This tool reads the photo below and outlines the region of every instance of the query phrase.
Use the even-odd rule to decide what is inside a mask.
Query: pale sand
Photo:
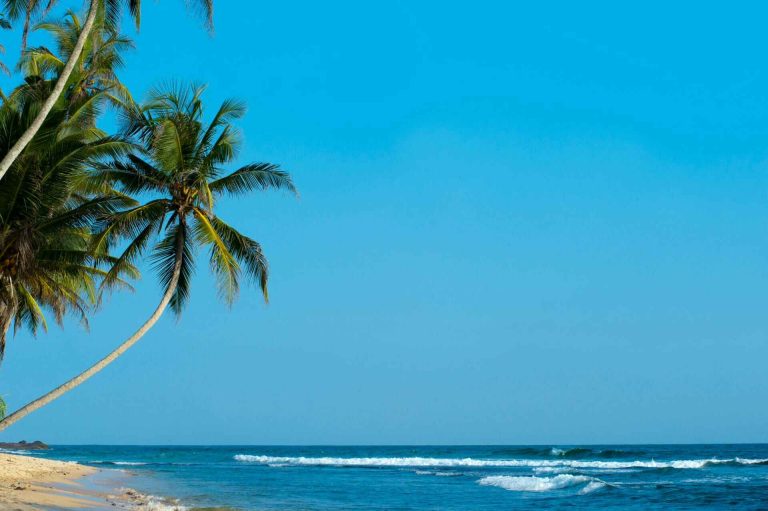
[[[87,489],[78,483],[76,479],[97,473],[96,469],[78,464],[17,455],[0,454],[0,508],[4,511],[37,511],[47,509],[86,509],[104,506],[105,501],[103,497]]]

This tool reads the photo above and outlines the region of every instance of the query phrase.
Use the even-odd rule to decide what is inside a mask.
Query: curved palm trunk
[[[99,0],[90,0],[88,16],[71,54],[50,95],[43,104],[40,111],[31,124],[0,161],[0,181],[4,176],[9,168],[38,132],[52,108],[61,95],[82,53],[86,41],[94,25],[98,11]]]
[[[12,301],[14,298],[12,293],[13,289],[8,283],[5,283],[6,289],[11,289],[11,297],[6,296],[4,301],[0,303],[0,363],[3,360],[5,351],[7,336],[11,326],[14,315],[13,311],[14,307],[8,304],[7,301],[10,297]],[[0,280],[6,280],[4,277]]]
[[[1,362],[4,356],[7,334],[10,328],[13,316],[5,309],[0,309],[0,360]]]
[[[179,235],[177,243],[177,251],[173,275],[167,290],[158,306],[150,317],[134,334],[108,355],[77,376],[44,395],[26,405],[0,421],[0,432],[30,413],[47,404],[76,387],[100,371],[115,360],[138,341],[160,318],[170,301],[177,286],[183,259],[183,237]]]

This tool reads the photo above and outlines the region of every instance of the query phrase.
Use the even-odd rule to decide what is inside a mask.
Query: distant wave
[[[641,456],[647,453],[643,451],[634,450],[632,451],[627,451],[616,449],[608,449],[604,450],[597,451],[597,456],[604,458],[615,458],[635,456]]]
[[[601,469],[629,469],[636,468],[659,469],[699,469],[707,466],[727,464],[734,465],[745,465],[768,464],[768,459],[745,459],[741,458],[727,459],[705,459],[658,461],[651,460],[619,461],[596,461],[561,459],[557,460],[448,458],[406,457],[378,457],[356,458],[324,457],[284,457],[238,454],[233,457],[235,461],[271,465],[277,464],[307,466],[392,467],[521,467],[525,468],[546,467],[592,468]]]
[[[565,457],[579,457],[593,455],[600,453],[595,453],[592,449],[584,448],[574,448],[566,449],[554,447],[549,451],[552,456]]]
[[[592,478],[586,476],[567,474],[563,474],[552,477],[520,476],[490,476],[482,478],[477,482],[481,485],[499,487],[510,491],[531,492],[543,492],[557,490],[577,486],[584,485],[579,492],[581,494],[587,494],[606,486],[606,483],[598,479]]]
[[[149,463],[142,462],[118,461],[90,461],[92,462],[87,462],[92,464],[111,465],[137,466],[143,465],[147,465]]]
[[[440,471],[420,470],[416,470],[415,473],[419,475],[430,475],[442,477],[455,477],[464,475],[460,472],[448,471]]]
[[[6,449],[0,448],[0,453],[7,454],[26,455],[30,455],[30,454],[35,451],[24,450],[20,450]]]
[[[626,458],[641,457],[645,455],[645,452],[638,450],[623,450],[614,448],[604,449],[600,449],[593,447],[569,447],[556,446],[552,447],[510,447],[500,448],[493,451],[492,455],[500,457],[520,457],[549,458],[553,457],[560,458],[574,458],[578,459],[601,458]]]
[[[493,450],[491,455],[498,456],[549,456],[551,449],[547,448],[533,447],[504,447]]]

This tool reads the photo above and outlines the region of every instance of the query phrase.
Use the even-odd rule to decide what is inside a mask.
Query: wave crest
[[[479,485],[499,487],[509,491],[530,492],[543,492],[563,489],[571,487],[585,485],[578,493],[583,494],[590,493],[607,485],[603,481],[585,476],[568,474],[562,474],[552,477],[520,476],[488,476],[483,478],[478,481]]]
[[[269,465],[276,464],[300,466],[339,466],[362,467],[507,467],[534,468],[539,467],[584,469],[698,469],[713,465],[751,465],[768,463],[768,459],[746,459],[742,458],[724,459],[705,459],[658,461],[653,460],[615,461],[597,461],[560,459],[556,460],[518,459],[437,458],[415,457],[377,457],[355,458],[325,457],[287,457],[238,454],[233,457],[236,461]]]

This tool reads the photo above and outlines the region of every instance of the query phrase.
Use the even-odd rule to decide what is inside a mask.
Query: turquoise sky
[[[83,386],[2,433],[0,439],[41,439],[54,443],[234,443],[263,444],[733,442],[768,441],[768,376],[768,100],[766,5],[761,3],[647,2],[631,8],[615,2],[549,2],[529,7],[516,2],[356,1],[216,2],[216,34],[210,38],[179,1],[144,2],[143,23],[122,77],[138,97],[159,80],[180,79],[207,83],[210,110],[229,95],[247,100],[250,111],[241,124],[247,139],[240,162],[275,161],[292,173],[302,195],[299,201],[277,192],[223,204],[221,216],[262,242],[271,262],[271,305],[263,306],[255,292],[246,292],[231,310],[219,303],[202,254],[189,308],[179,322],[168,316],[124,357]],[[161,296],[149,269],[133,294],[116,294],[93,319],[90,334],[73,322],[34,339],[24,331],[11,340],[0,373],[0,392],[13,409],[62,382],[111,350],[146,318]],[[18,55],[17,34],[5,33],[8,63]]]

